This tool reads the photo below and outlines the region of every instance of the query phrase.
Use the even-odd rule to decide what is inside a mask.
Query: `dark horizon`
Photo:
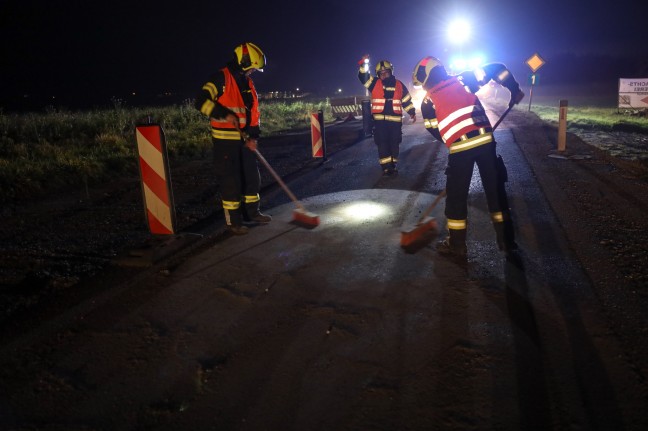
[[[234,46],[246,41],[254,42],[264,50],[268,60],[266,70],[253,76],[259,92],[297,90],[327,96],[335,95],[339,88],[344,95],[363,94],[363,88],[357,80],[357,60],[368,52],[373,63],[386,58],[395,65],[395,75],[409,85],[411,70],[419,59],[432,54],[448,63],[455,55],[480,56],[486,61],[505,62],[523,84],[531,70],[523,62],[537,52],[548,62],[539,71],[545,84],[561,81],[609,79],[611,68],[631,78],[648,71],[646,47],[642,45],[648,32],[639,13],[632,13],[631,2],[620,0],[612,7],[606,2],[593,2],[586,10],[576,1],[547,0],[543,4],[520,6],[519,2],[487,0],[390,2],[329,0],[325,5],[289,0],[278,6],[270,2],[249,1],[243,13],[238,6],[199,0],[178,5],[174,2],[142,0],[137,3],[116,1],[104,7],[73,0],[63,5],[39,0],[5,0],[0,6],[0,54],[4,61],[0,73],[0,106],[6,110],[29,101],[47,101],[71,107],[113,104],[112,100],[182,100],[193,97],[211,73],[223,66],[231,58]],[[472,37],[462,45],[452,45],[445,32],[448,23],[459,17],[472,23]]]

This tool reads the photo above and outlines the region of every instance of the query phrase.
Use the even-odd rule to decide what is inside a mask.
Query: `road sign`
[[[526,60],[526,64],[531,68],[532,72],[535,72],[546,63],[545,62],[539,55],[540,54],[534,53],[530,58]]]
[[[539,84],[539,74],[534,73],[529,75],[528,76],[528,85],[535,85]]]

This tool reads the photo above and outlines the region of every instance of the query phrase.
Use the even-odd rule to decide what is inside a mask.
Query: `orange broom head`
[[[301,209],[295,209],[293,212],[293,222],[308,228],[313,228],[319,225],[319,216]]]
[[[408,231],[403,231],[401,235],[401,246],[406,247],[411,245],[415,242],[421,240],[429,239],[430,238],[438,233],[438,225],[437,221],[433,218],[427,218]]]

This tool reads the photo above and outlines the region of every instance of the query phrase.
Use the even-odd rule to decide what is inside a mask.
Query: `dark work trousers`
[[[241,140],[233,141],[235,140],[212,139],[214,159],[216,174],[219,183],[221,199],[224,201],[235,202],[241,202],[244,196],[254,196],[259,193],[260,185],[260,174],[255,153],[247,148]],[[239,214],[235,214],[237,225],[241,215],[239,211]]]
[[[504,210],[501,206],[502,202],[506,202],[506,197],[500,197],[500,192],[506,194],[502,183],[500,188],[497,166],[496,143],[492,142],[472,149],[450,154],[448,158],[446,193],[447,191],[445,214],[448,219],[467,220],[467,203],[474,165],[478,167],[487,202],[489,212],[494,213]]]
[[[399,155],[400,145],[402,138],[402,123],[400,122],[381,120],[374,120],[374,141],[378,149],[379,161],[389,157],[393,158],[394,163],[386,163],[380,166],[384,168],[394,168]]]

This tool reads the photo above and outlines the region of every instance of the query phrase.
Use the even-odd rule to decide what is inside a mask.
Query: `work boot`
[[[265,224],[269,223],[272,219],[272,217],[268,215],[260,213],[260,201],[255,202],[247,203],[245,205],[244,218],[245,222]]]
[[[466,239],[466,229],[457,230],[450,228],[448,237],[437,244],[437,251],[442,255],[462,259],[466,259],[467,254]]]
[[[240,225],[227,225],[227,228],[232,234],[237,235],[244,235],[248,233],[250,229],[246,226]]]
[[[513,251],[518,249],[518,245],[516,243],[514,239],[514,234],[512,221],[508,221],[500,222],[494,222],[493,225],[495,230],[498,248],[507,254]]]
[[[251,221],[257,223],[266,224],[272,221],[272,217],[269,215],[264,214],[260,212],[259,212],[249,218]]]
[[[228,209],[224,209],[225,220],[228,230],[235,235],[243,235],[248,233],[249,229],[248,227],[242,225],[242,216],[240,208],[234,210]]]

